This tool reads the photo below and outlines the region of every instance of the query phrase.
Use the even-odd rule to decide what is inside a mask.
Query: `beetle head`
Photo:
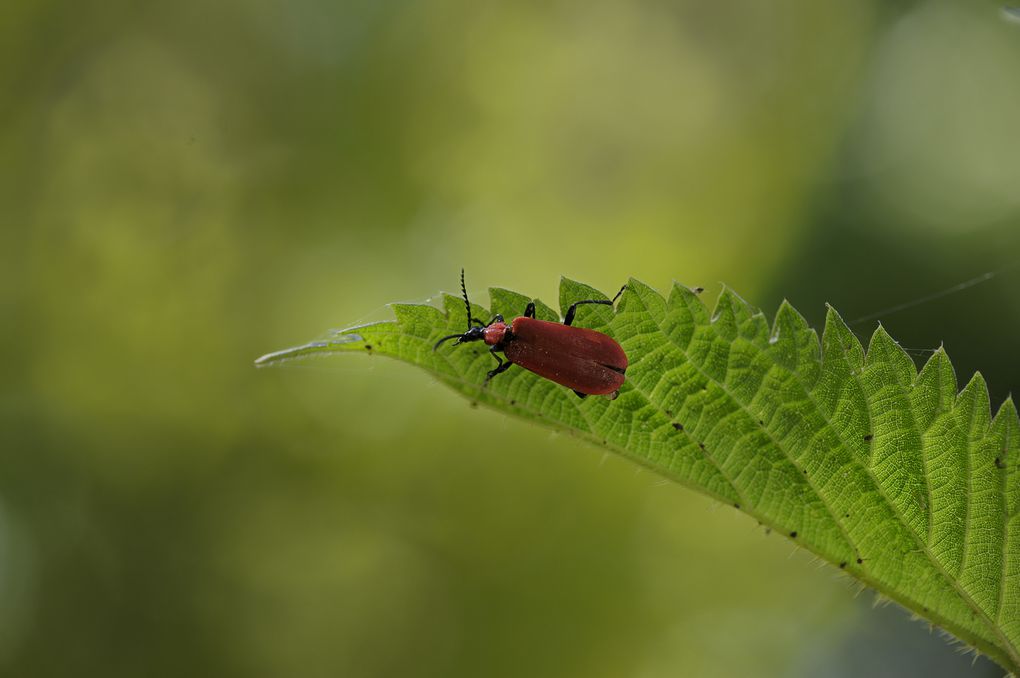
[[[456,344],[467,343],[477,341],[484,340],[486,328],[482,326],[475,326],[468,329],[465,333],[459,334],[455,334],[444,337],[435,344],[433,350],[435,351],[440,345],[449,340],[453,339],[457,339]]]
[[[485,341],[486,344],[493,345],[501,344],[506,337],[509,327],[505,322],[501,315],[496,315],[492,322],[488,325],[470,327],[466,332],[459,334],[455,334],[444,337],[436,343],[433,350],[437,350],[440,345],[449,340],[453,339],[457,339],[456,344],[467,343],[477,341]]]
[[[464,270],[462,267],[461,276],[461,280],[462,296],[466,307],[467,327],[467,331],[463,333],[450,335],[442,338],[434,345],[434,352],[442,344],[451,339],[457,339],[456,344],[467,343],[486,339],[486,326],[472,316],[471,307],[466,290]],[[497,316],[496,320],[502,323],[502,316]]]

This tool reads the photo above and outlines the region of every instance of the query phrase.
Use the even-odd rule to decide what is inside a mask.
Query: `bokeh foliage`
[[[953,673],[964,670],[891,613],[886,646],[872,636],[867,657],[854,650],[862,629],[847,587],[747,521],[567,439],[464,406],[428,379],[376,361],[341,367],[255,371],[251,358],[351,321],[381,317],[386,300],[422,301],[420,289],[452,289],[462,264],[477,286],[504,285],[552,299],[559,273],[614,289],[632,272],[663,290],[673,277],[708,287],[723,279],[767,310],[788,296],[816,327],[829,300],[850,319],[1017,262],[1020,219],[1017,205],[1020,33],[991,3],[545,3],[107,2],[11,0],[0,11],[0,306],[3,312],[0,448],[0,665],[9,675],[294,675],[530,675],[833,674],[880,656],[882,669],[926,665]],[[944,340],[960,373],[985,372],[995,405],[1019,382],[1017,275],[1007,270],[981,288],[883,319],[908,348],[931,349]]]

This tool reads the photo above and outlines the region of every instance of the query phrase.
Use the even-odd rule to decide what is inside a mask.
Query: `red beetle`
[[[563,323],[539,320],[535,318],[536,308],[533,302],[528,304],[523,316],[517,317],[507,324],[501,315],[496,315],[486,326],[472,317],[462,270],[461,285],[467,311],[468,328],[465,333],[444,337],[435,344],[434,351],[447,340],[457,339],[456,345],[480,340],[491,346],[490,352],[497,361],[497,367],[488,372],[483,387],[495,376],[517,364],[530,371],[573,390],[581,398],[591,395],[607,395],[614,399],[624,381],[628,360],[620,344],[606,334],[594,330],[572,326],[577,306],[584,304],[599,304],[612,306],[626,288],[622,287],[612,300],[583,300],[573,303],[569,308]],[[503,352],[506,360],[501,359],[496,352]]]

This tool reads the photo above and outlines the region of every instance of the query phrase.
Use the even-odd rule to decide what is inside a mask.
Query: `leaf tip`
[[[859,365],[863,363],[864,351],[860,341],[845,322],[837,311],[830,304],[826,303],[826,317],[823,332],[823,358],[838,356],[845,356],[851,359],[854,364]]]
[[[839,313],[830,303],[826,302],[825,304],[826,314],[825,324],[827,329],[830,324],[835,324],[844,328],[849,332],[849,328]]]
[[[1017,414],[1017,410],[1012,393],[1010,392],[1000,406],[994,418],[997,423],[1002,416],[1010,420],[1016,420],[1018,416]]]
[[[775,316],[773,323],[773,334],[776,335],[784,329],[791,331],[798,329],[806,329],[808,326],[807,322],[788,299],[784,298],[780,304]]]
[[[624,294],[630,291],[636,293],[639,291],[653,291],[651,287],[642,281],[632,276],[627,278]]]
[[[916,368],[912,360],[900,345],[879,322],[870,339],[866,355],[866,364],[873,364],[877,361],[896,361],[896,367],[903,369],[909,366],[916,375]]]
[[[963,392],[974,392],[977,396],[982,396],[986,403],[989,397],[988,394],[987,384],[981,372],[974,372],[971,378],[963,389]]]
[[[314,354],[331,352],[335,350],[343,350],[345,344],[364,342],[363,336],[352,332],[338,334],[333,339],[309,342],[305,344],[268,353],[256,359],[253,364],[257,368],[263,368],[277,365],[286,362],[307,357]]]
[[[676,280],[672,280],[671,293],[679,296],[686,301],[698,299],[701,304],[699,296],[705,291],[705,288],[700,286],[690,287]]]

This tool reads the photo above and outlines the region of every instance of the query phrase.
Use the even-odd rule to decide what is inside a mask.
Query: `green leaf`
[[[1015,672],[1020,671],[1020,421],[1010,399],[991,417],[986,383],[976,374],[959,395],[953,367],[943,349],[936,351],[919,374],[911,359],[881,327],[875,332],[866,351],[834,309],[829,309],[821,340],[789,303],[783,303],[770,329],[764,315],[726,288],[711,314],[696,292],[676,284],[667,298],[633,279],[615,308],[593,304],[579,308],[577,324],[607,333],[621,343],[631,363],[618,399],[578,398],[569,390],[515,366],[483,388],[484,375],[496,365],[482,342],[432,349],[439,337],[465,331],[465,310],[461,298],[443,295],[443,311],[427,305],[394,304],[395,320],[339,331],[326,340],[270,354],[256,361],[262,365],[318,354],[373,352],[415,364],[474,401],[580,436],[634,460],[678,482],[734,506]],[[498,312],[510,319],[520,314],[530,298],[504,289],[490,289],[491,310],[473,306],[472,315],[486,320]],[[560,291],[561,309],[580,299],[606,299],[605,294],[564,278]],[[538,302],[538,318],[558,320],[558,313]]]

